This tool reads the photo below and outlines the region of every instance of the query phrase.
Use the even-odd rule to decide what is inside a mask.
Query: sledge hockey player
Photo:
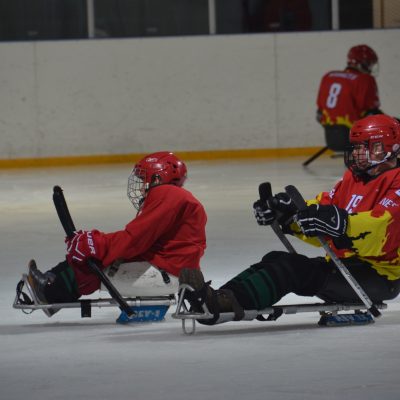
[[[256,200],[253,207],[258,225],[269,225],[278,220],[283,231],[314,245],[320,245],[316,236],[323,235],[329,245],[373,302],[379,303],[396,297],[400,291],[400,167],[397,157],[400,152],[400,123],[395,119],[383,114],[366,117],[355,123],[350,132],[351,147],[345,152],[345,164],[348,168],[342,178],[330,192],[323,192],[308,202],[304,210],[298,211],[293,202],[286,193],[278,193],[267,201]],[[360,303],[358,296],[330,258],[319,257],[311,258],[304,255],[282,251],[273,251],[268,253],[258,262],[231,279],[218,290],[214,290],[209,283],[205,283],[201,271],[182,269],[179,283],[189,285],[195,290],[187,296],[193,311],[202,313],[204,303],[214,318],[198,319],[201,324],[213,324],[227,321],[219,317],[221,313],[234,313],[234,320],[243,319],[245,310],[262,310],[278,302],[282,297],[291,292],[301,296],[316,296],[328,303]]]
[[[358,120],[368,115],[381,114],[379,97],[377,84],[374,75],[376,75],[378,70],[378,57],[374,50],[366,45],[358,45],[353,47],[348,51],[347,58],[347,67],[343,70],[334,70],[329,72],[324,75],[320,83],[317,99],[317,120],[322,126],[343,125],[349,128]]]
[[[34,259],[29,262],[28,280],[41,304],[46,304],[75,302],[83,295],[90,294],[101,288],[100,279],[89,269],[87,261],[91,258],[99,260],[104,268],[109,267],[115,281],[122,284],[121,295],[132,293],[124,293],[124,281],[133,276],[135,280],[143,281],[130,289],[131,282],[126,282],[125,291],[133,289],[135,294],[139,296],[146,292],[146,283],[155,289],[157,294],[177,293],[179,272],[183,268],[200,269],[200,260],[204,253],[206,246],[205,228],[207,217],[202,204],[188,191],[182,187],[187,177],[187,169],[185,163],[172,153],[163,151],[147,155],[136,164],[128,180],[128,197],[137,211],[136,217],[126,225],[124,229],[115,232],[107,233],[97,230],[79,231],[70,239],[66,239],[67,249],[66,259],[43,274],[37,267]],[[51,316],[57,309],[44,309],[47,315]]]
[[[347,56],[347,67],[343,70],[333,70],[325,74],[321,80],[317,97],[317,108],[316,119],[323,126],[326,145],[305,161],[302,166],[306,166],[329,149],[335,152],[343,152],[348,145],[349,131],[354,122],[368,115],[382,114],[376,81],[374,77],[378,70],[378,58],[374,50],[366,45],[357,45],[349,49]]]

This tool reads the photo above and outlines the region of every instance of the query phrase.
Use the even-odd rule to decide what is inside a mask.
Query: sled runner
[[[249,321],[253,320],[264,321],[275,321],[284,314],[293,314],[309,312],[319,313],[320,317],[317,325],[331,327],[335,326],[358,325],[364,325],[374,323],[374,319],[371,314],[367,311],[367,307],[361,303],[357,304],[319,303],[314,303],[310,304],[275,305],[262,310],[244,310],[244,314],[243,321]],[[190,285],[182,284],[179,289],[176,312],[172,314],[173,318],[182,320],[182,329],[185,334],[194,334],[196,330],[196,321],[207,326],[207,321],[215,317],[208,309],[204,303],[202,306],[203,312],[195,312],[191,310],[190,304],[187,298],[187,294],[195,290]],[[221,313],[218,318],[213,324],[218,324],[234,320],[235,316],[233,312]],[[375,305],[379,309],[386,309],[388,304],[383,303]],[[191,329],[186,328],[186,320],[191,320]],[[354,311],[351,313],[338,313],[343,311]]]

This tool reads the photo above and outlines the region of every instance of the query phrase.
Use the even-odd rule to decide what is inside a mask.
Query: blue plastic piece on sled
[[[355,325],[363,325],[367,324],[374,323],[373,317],[368,313],[356,313],[352,314],[342,314],[334,315],[322,316],[319,322],[319,325],[324,326],[332,326]]]
[[[156,322],[164,320],[165,315],[168,310],[169,306],[165,305],[157,305],[155,306],[143,306],[137,307],[135,306],[130,308],[134,311],[133,316],[129,317],[124,310],[117,319],[116,322],[120,324],[136,323],[151,322]]]

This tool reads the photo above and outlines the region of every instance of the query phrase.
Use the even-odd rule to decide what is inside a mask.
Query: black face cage
[[[139,211],[144,200],[147,191],[149,188],[147,183],[146,185],[146,170],[139,168],[134,168],[131,173],[128,179],[127,194],[129,199],[135,208],[135,209]]]
[[[351,170],[354,174],[359,176],[368,175],[368,171],[369,171],[378,165],[394,158],[399,154],[399,151],[385,152],[383,158],[379,161],[371,161],[371,151],[369,142],[359,142],[346,147],[344,154],[344,162],[347,168]],[[366,148],[364,152],[360,152],[356,151],[357,146],[359,146],[362,145]],[[383,143],[375,142],[374,145],[380,144],[384,147]]]
[[[361,160],[358,157],[357,160],[354,156],[355,145],[354,144],[352,145],[346,146],[344,153],[344,162],[347,168],[352,171],[355,175],[361,175],[365,173],[365,169],[361,169],[358,165],[359,165]]]

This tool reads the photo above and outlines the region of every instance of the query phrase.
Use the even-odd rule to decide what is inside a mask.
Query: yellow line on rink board
[[[151,152],[147,153],[116,154],[104,155],[94,155],[72,156],[52,157],[30,158],[0,159],[0,169],[17,168],[48,167],[75,166],[82,165],[105,164],[134,163]],[[197,151],[178,151],[170,150],[185,161],[203,160],[240,159],[272,158],[278,158],[300,156],[310,156],[318,151],[321,147],[308,147],[306,148],[285,148],[245,149],[221,150]],[[332,154],[332,151],[328,150],[326,154]]]

